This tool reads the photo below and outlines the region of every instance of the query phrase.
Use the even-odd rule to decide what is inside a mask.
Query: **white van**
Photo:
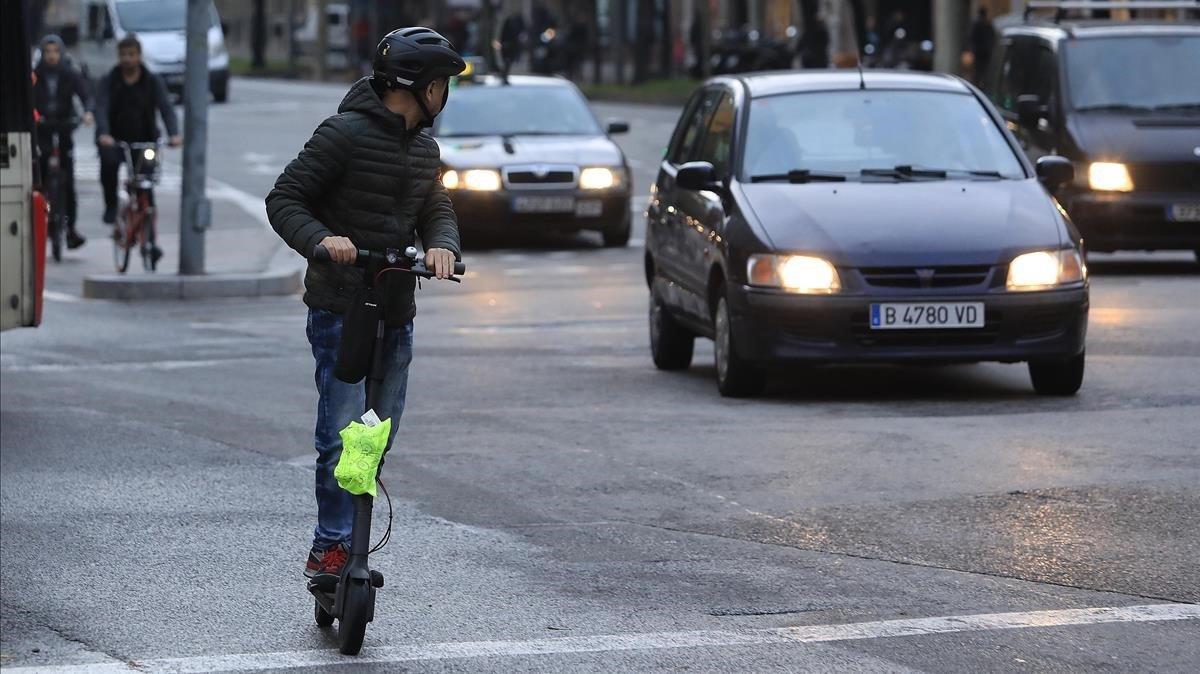
[[[186,26],[187,0],[80,0],[80,39],[77,51],[90,76],[97,79],[110,70],[116,61],[116,43],[127,34],[135,33],[142,45],[144,62],[151,71],[163,77],[170,91],[181,93],[183,89],[186,51]],[[210,89],[216,102],[226,102],[229,92],[229,57],[218,12],[210,3],[211,22],[208,31]]]

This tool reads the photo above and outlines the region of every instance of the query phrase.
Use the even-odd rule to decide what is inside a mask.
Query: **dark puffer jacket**
[[[404,119],[386,108],[367,77],[355,83],[340,105],[338,114],[323,121],[297,157],[284,170],[266,200],[267,214],[274,229],[289,246],[307,257],[323,238],[336,235],[350,238],[359,248],[378,250],[414,246],[418,237],[425,248],[445,248],[461,258],[457,221],[448,196],[439,179],[440,153],[436,142],[424,132],[408,130]],[[362,280],[362,271],[356,267],[310,260],[305,278],[304,303],[310,307],[343,313]],[[415,313],[414,280],[409,274],[385,274],[387,323],[394,327],[411,320]]]

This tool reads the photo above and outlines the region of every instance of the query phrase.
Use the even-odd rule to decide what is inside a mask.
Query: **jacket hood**
[[[40,57],[35,67],[35,71],[58,71],[67,61],[68,55],[63,41],[57,34],[48,34],[42,38],[39,44],[39,48],[43,48],[49,44],[54,44],[58,47],[60,55],[60,60],[58,64],[52,66],[47,63]]]
[[[407,125],[404,118],[394,113],[386,107],[372,85],[370,77],[364,77],[355,82],[339,105],[338,113],[353,112],[358,112],[372,117],[389,126],[394,126],[401,130],[407,129]]]
[[[742,184],[742,190],[776,251],[815,252],[847,266],[972,265],[1001,263],[1018,253],[1033,249],[1058,247],[1064,241],[1062,223],[1050,198],[1036,179],[987,181],[863,182],[794,185],[775,183]]]

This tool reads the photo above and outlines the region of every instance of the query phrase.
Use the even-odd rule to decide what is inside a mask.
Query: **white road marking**
[[[43,290],[43,299],[51,301],[69,303],[76,303],[84,301],[81,297],[67,293],[49,290]]]
[[[265,198],[251,194],[222,181],[210,177],[207,181],[207,196],[211,199],[217,199],[229,201],[249,215],[269,231],[271,227],[265,209]],[[76,174],[78,182],[99,182],[99,159],[94,154],[82,156],[76,159]],[[162,175],[156,189],[159,193],[172,194],[181,192],[182,178],[179,166],[172,164],[164,166]],[[272,167],[267,173],[274,174],[279,171]]]
[[[142,361],[117,362],[49,363],[39,363],[5,366],[1,369],[5,372],[30,372],[53,373],[84,371],[137,371],[148,370],[171,371],[209,367],[253,360],[262,360],[264,357],[242,357],[238,358]]]
[[[246,192],[226,183],[209,177],[208,182],[208,197],[214,199],[224,199],[234,204],[257,221],[269,231],[273,231],[265,209],[265,199]]]
[[[458,659],[715,647],[820,643],[984,631],[1200,619],[1200,604],[1158,604],[1126,607],[1071,609],[985,614],[759,629],[686,631],[565,637],[512,641],[451,642],[364,648],[359,656],[350,659],[331,650],[299,651],[168,658],[76,665],[5,668],[12,674],[61,674],[145,672],[179,674],[216,671],[245,671],[378,663],[422,662]]]

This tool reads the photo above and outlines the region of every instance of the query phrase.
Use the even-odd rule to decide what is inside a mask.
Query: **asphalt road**
[[[409,403],[385,476],[395,507],[394,541],[371,560],[387,577],[360,660],[337,656],[332,632],[315,627],[300,574],[314,519],[311,435],[316,397],[299,298],[130,304],[79,300],[78,276],[108,254],[100,240],[49,271],[52,294],[41,329],[4,333],[0,353],[0,665],[8,668],[62,666],[62,672],[247,670],[450,671],[1193,671],[1200,653],[1200,448],[1200,270],[1183,255],[1094,256],[1088,375],[1077,398],[1035,397],[1022,366],[838,368],[780,372],[765,398],[725,401],[714,390],[711,344],[701,343],[689,372],[657,373],[649,359],[640,246],[610,251],[585,235],[468,254],[469,275],[464,285],[428,284],[420,295]],[[341,87],[236,80],[231,104],[212,108],[211,177],[234,190],[221,198],[229,219],[208,255],[217,265],[245,241],[267,246],[250,202],[265,194],[278,171],[341,97]],[[599,104],[600,115],[628,118],[635,130],[622,138],[641,190],[648,186],[677,111]],[[86,210],[96,208],[95,184],[82,179]],[[103,237],[93,217],[83,231]],[[378,504],[377,534],[387,520]]]

